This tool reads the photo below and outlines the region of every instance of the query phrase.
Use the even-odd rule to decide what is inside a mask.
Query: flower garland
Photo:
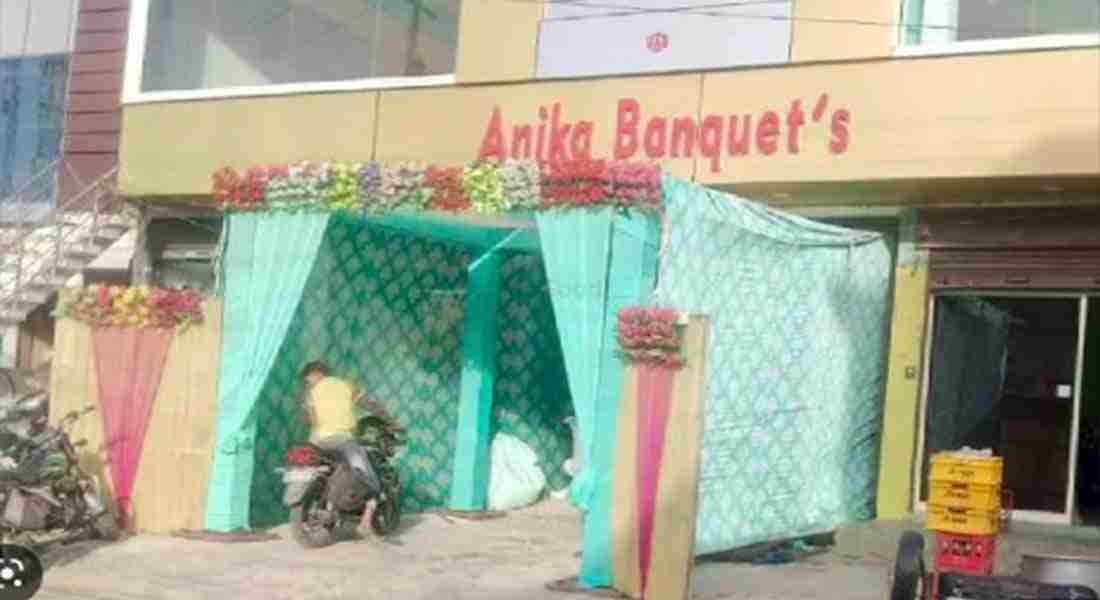
[[[678,314],[672,309],[645,307],[628,307],[619,311],[617,327],[617,341],[625,357],[629,362],[657,364],[672,368],[680,368],[684,363],[682,355],[682,333],[678,323]]]
[[[198,292],[189,289],[171,290],[144,286],[127,288],[116,286],[91,285],[86,287],[61,289],[54,317],[76,319],[93,325],[143,328],[184,328],[203,322],[202,299]]]
[[[603,206],[660,211],[662,201],[659,166],[646,164],[584,159],[541,164],[531,161],[510,159],[502,161],[478,160],[461,167],[422,166],[411,164],[301,162],[290,165],[256,166],[240,172],[230,167],[221,168],[213,174],[213,198],[220,208],[227,211],[285,211],[312,210],[377,212],[403,209],[457,212],[497,213],[515,210],[541,210]]]

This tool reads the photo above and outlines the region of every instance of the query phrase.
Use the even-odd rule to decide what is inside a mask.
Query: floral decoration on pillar
[[[637,461],[639,566],[641,577],[641,591],[644,599],[650,563],[655,506],[675,372],[684,365],[682,353],[682,333],[678,313],[670,309],[641,307],[630,307],[621,311],[618,318],[617,339],[625,359],[636,367],[638,394],[638,457]]]
[[[193,290],[170,290],[145,287],[124,288],[93,285],[81,288],[69,288],[61,291],[55,316],[83,321],[91,326],[101,419],[109,469],[120,525],[125,527],[131,510],[132,495],[146,433],[169,350],[177,328],[181,329],[203,321],[202,297]]]

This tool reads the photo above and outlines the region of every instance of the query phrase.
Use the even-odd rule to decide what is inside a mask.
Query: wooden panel
[[[78,32],[76,36],[75,47],[75,53],[91,52],[112,51],[122,50],[125,48],[126,34],[122,32],[104,33],[82,33]]]
[[[74,74],[70,79],[69,89],[71,93],[94,92],[107,92],[116,93],[121,89],[122,83],[122,73],[103,72],[102,73],[80,74]]]
[[[73,75],[78,74],[98,72],[114,72],[121,74],[124,68],[125,54],[123,51],[115,51],[111,52],[103,52],[74,54],[71,59]]]
[[[119,109],[120,103],[119,93],[82,93],[69,95],[69,112],[111,112]]]
[[[115,155],[110,154],[94,153],[92,154],[74,154],[69,156],[66,170],[62,178],[63,186],[73,186],[75,191],[94,181],[114,167],[116,163]]]
[[[704,317],[692,317],[684,333],[685,367],[677,373],[673,387],[658,492],[653,531],[651,564],[646,593],[646,597],[676,600],[691,599],[691,579],[694,563],[698,497],[704,418],[705,364],[708,322]]]
[[[129,7],[129,0],[81,0],[74,51],[71,58],[72,69],[66,118],[66,137],[64,141],[64,156],[70,171],[63,178],[61,196],[63,201],[82,191],[79,181],[90,182],[117,165],[120,140],[121,104]]]
[[[931,285],[935,289],[1100,289],[1100,248],[1063,250],[1021,249],[1006,249],[1000,250],[965,250],[947,249],[933,250],[930,254],[930,269]]]
[[[134,491],[133,527],[137,532],[168,533],[181,528],[201,529],[203,524],[208,477],[213,452],[221,338],[221,304],[215,300],[206,304],[207,321],[203,325],[177,334],[167,359],[148,430]],[[68,319],[57,323],[51,387],[51,421],[56,421],[67,412],[88,404],[98,405],[90,327]],[[103,430],[98,413],[93,413],[74,427],[74,439],[87,439],[89,443],[81,457],[82,464],[99,479],[101,488],[110,495],[110,479],[106,467]]]
[[[118,132],[121,124],[121,113],[117,111],[112,113],[71,113],[67,116],[65,130],[68,134],[83,133],[113,133]]]
[[[78,31],[82,33],[95,32],[124,32],[128,30],[128,11],[124,10],[113,10],[102,12],[85,12],[80,14],[78,24]]]
[[[119,133],[94,133],[92,134],[73,134],[66,136],[65,143],[66,150],[68,154],[95,152],[101,152],[112,153],[116,152],[119,144]]]
[[[82,13],[94,11],[125,10],[129,8],[130,4],[130,0],[81,0],[80,9]]]
[[[920,211],[920,244],[927,248],[1053,248],[1100,247],[1100,206],[1086,207],[1002,209]],[[1100,186],[1093,190],[1100,195]]]

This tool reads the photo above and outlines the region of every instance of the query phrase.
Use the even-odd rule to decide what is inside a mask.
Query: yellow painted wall
[[[203,527],[208,477],[213,452],[221,339],[221,302],[207,302],[205,323],[176,335],[169,353],[153,409],[134,489],[132,526],[135,530],[153,533],[169,533],[178,529],[199,529]],[[88,405],[99,406],[90,327],[78,321],[63,319],[57,322],[50,397],[50,420],[55,422],[68,412]],[[100,414],[96,412],[84,417],[73,429],[73,440],[86,439],[89,443],[82,451],[82,465],[97,477],[101,489],[110,496],[110,478],[105,461],[106,455]]]
[[[897,28],[883,25],[897,23],[901,15],[901,0],[845,0],[841,2],[834,0],[798,0],[793,3],[795,20],[792,26],[791,62],[799,62],[875,58],[891,56],[897,35]]]
[[[792,67],[773,70],[750,70],[710,75],[705,80],[703,112],[760,114],[766,110],[786,112],[792,99],[803,99],[804,107],[828,93],[828,106],[821,125],[805,125],[799,155],[781,151],[773,156],[755,155],[725,162],[719,174],[700,168],[700,183],[833,181],[1031,176],[1065,174],[1100,174],[1100,91],[1095,74],[1100,72],[1100,48],[1075,51],[987,55]],[[830,133],[827,123],[836,108],[851,111],[850,144],[846,153],[836,156],[829,151]]]
[[[323,94],[151,104],[128,107],[124,112],[120,156],[119,188],[129,195],[209,194],[212,175],[217,168],[228,165],[242,168],[257,164],[284,163],[305,160],[367,160],[373,147],[377,93],[366,92],[350,94]]]
[[[916,260],[915,264],[898,266],[895,276],[895,290],[886,395],[884,411],[877,504],[877,516],[881,519],[898,519],[911,512],[913,471],[916,448],[916,433],[918,429],[927,306],[928,277],[927,260]]]
[[[209,193],[211,172],[225,164],[236,166],[305,159],[382,160],[413,159],[426,162],[455,163],[476,157],[494,108],[500,106],[507,132],[515,122],[538,124],[538,109],[560,101],[563,119],[593,121],[593,154],[607,158],[615,138],[617,102],[631,96],[640,102],[643,122],[652,116],[701,118],[713,114],[727,130],[729,115],[751,115],[754,143],[747,156],[721,156],[718,172],[712,171],[709,159],[698,156],[659,160],[668,171],[710,185],[736,185],[877,182],[955,178],[1006,178],[1030,176],[1100,175],[1100,88],[1089,74],[1100,72],[1100,48],[795,66],[693,74],[303,95],[299,96],[136,105],[125,107],[120,186],[130,196],[196,195]],[[777,152],[765,157],[755,142],[755,126],[767,111],[775,111]],[[849,142],[844,154],[830,152],[831,122],[838,110],[850,111]],[[801,100],[805,121],[795,154],[789,148],[786,119],[793,100]],[[824,93],[827,97],[820,122],[814,123],[811,114]],[[641,151],[630,159],[647,160]]]
[[[461,7],[459,41],[457,52],[455,77],[459,83],[470,83],[526,80],[535,77],[537,57],[537,42],[540,22],[544,12],[544,4],[540,2],[502,2],[498,0],[463,0]]]
[[[602,85],[593,81],[547,82],[505,86],[486,86],[411,90],[387,92],[382,95],[375,158],[382,161],[417,160],[452,164],[476,158],[495,106],[500,108],[505,129],[510,132],[513,124],[538,124],[540,106],[552,111],[554,103],[560,103],[561,121],[592,120],[595,126],[592,148],[593,155],[606,156],[611,153],[618,101],[624,97],[639,98],[647,109],[673,115],[693,113],[699,102],[701,74],[621,79],[613,85]],[[694,159],[687,158],[662,162],[667,171],[677,175],[690,177],[694,168]]]

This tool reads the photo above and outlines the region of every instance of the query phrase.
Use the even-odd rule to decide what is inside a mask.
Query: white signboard
[[[792,3],[786,0],[765,1],[719,2],[712,0],[579,0],[575,2],[550,2],[540,30],[537,76],[543,78],[609,75],[786,63],[790,55]]]

